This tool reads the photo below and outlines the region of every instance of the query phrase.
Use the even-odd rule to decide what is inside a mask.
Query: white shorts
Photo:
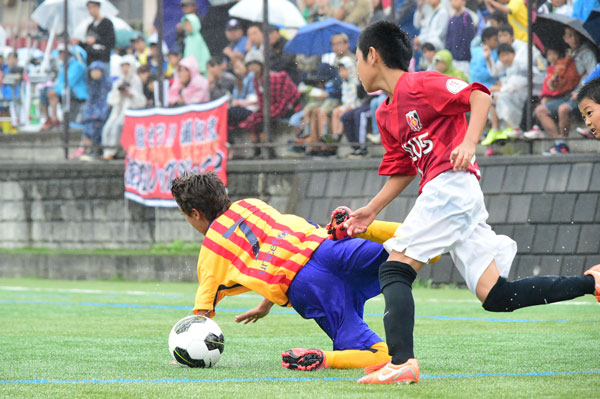
[[[425,263],[438,255],[449,252],[455,265],[465,280],[468,288],[475,294],[478,280],[494,259],[500,275],[507,278],[517,249],[516,242],[507,236],[497,235],[486,222],[488,216],[479,182],[472,173],[447,171],[439,175],[425,185],[415,204],[404,221],[395,232],[395,236],[384,243],[386,251],[405,252],[406,256]]]

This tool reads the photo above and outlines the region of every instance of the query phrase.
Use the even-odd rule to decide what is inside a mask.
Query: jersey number
[[[433,143],[432,140],[426,139],[428,132],[426,132],[418,136],[411,138],[407,143],[402,145],[402,147],[410,156],[414,163],[419,160],[422,156],[432,151],[433,147]]]

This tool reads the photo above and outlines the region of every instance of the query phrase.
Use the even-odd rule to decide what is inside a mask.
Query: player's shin
[[[386,306],[384,316],[384,324],[389,353],[392,357],[392,363],[398,365],[405,363],[410,358],[414,358],[413,345],[414,315],[414,300],[412,294],[412,286],[417,274],[415,270],[409,265],[402,262],[392,261],[388,261],[380,266],[379,275],[380,284],[385,300]]]
[[[517,309],[537,305],[546,304],[568,300],[587,294],[594,293],[594,280],[592,276],[537,276],[509,282],[501,276],[492,288],[482,306],[486,310],[494,312],[511,312]]]

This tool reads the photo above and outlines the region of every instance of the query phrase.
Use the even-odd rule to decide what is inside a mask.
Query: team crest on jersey
[[[446,81],[446,87],[449,92],[453,94],[456,94],[463,90],[464,88],[469,87],[467,83],[459,79],[450,79]]]
[[[412,110],[406,114],[407,123],[412,131],[417,132],[421,130],[422,128],[421,122],[416,110]]]

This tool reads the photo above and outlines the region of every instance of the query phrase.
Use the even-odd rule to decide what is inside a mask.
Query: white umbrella
[[[46,0],[36,8],[32,14],[31,17],[39,26],[47,30],[51,30],[56,19],[56,34],[62,33],[64,29],[64,0]],[[68,5],[68,31],[70,35],[73,35],[79,23],[86,18],[90,16],[87,7],[87,0],[69,0]],[[106,17],[115,17],[118,13],[118,9],[107,0],[98,0],[101,5],[101,14]]]
[[[270,24],[277,25],[289,28],[298,28],[307,24],[297,7],[288,0],[268,0],[268,20]],[[230,16],[254,22],[263,22],[263,0],[241,0],[228,11]]]
[[[78,39],[82,42],[86,40],[87,27],[92,23],[93,19],[89,14],[88,17],[78,23],[71,37]],[[118,17],[111,17],[109,18],[112,22],[114,27],[115,32],[119,30],[126,31],[133,31],[133,29],[127,22],[122,19]]]

